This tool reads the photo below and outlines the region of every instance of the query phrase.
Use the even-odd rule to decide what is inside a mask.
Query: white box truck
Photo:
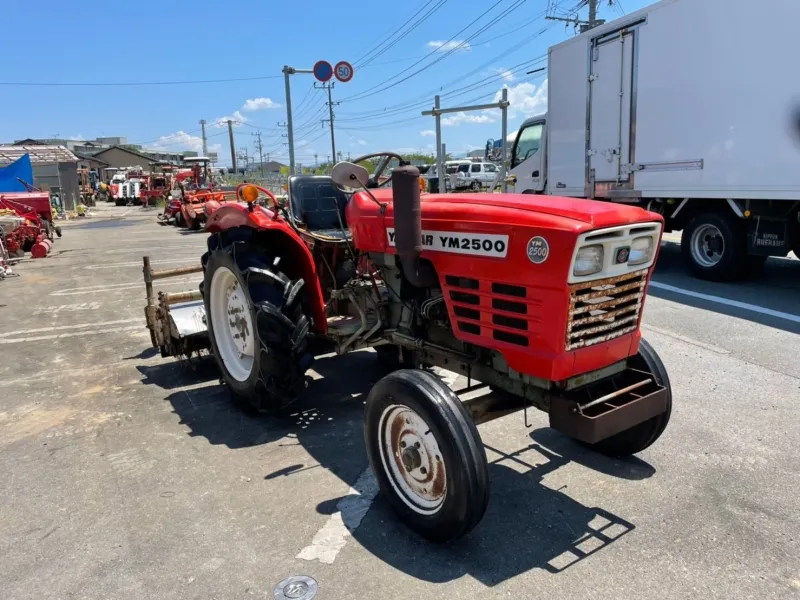
[[[784,256],[791,250],[800,256],[800,192],[800,55],[797,51],[800,0],[761,0],[757,5],[748,0],[665,0],[586,32],[548,49],[548,114],[524,121],[511,148],[511,172],[514,192],[591,198],[640,205],[665,216],[667,231],[682,230],[682,253],[695,275],[712,280],[731,280],[758,269],[769,255]]]

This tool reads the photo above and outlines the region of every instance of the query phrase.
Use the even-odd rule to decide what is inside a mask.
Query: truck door
[[[631,116],[631,101],[633,89],[633,61],[636,30],[622,30],[594,40],[591,64],[590,89],[589,165],[595,182],[626,182],[630,178],[627,166],[630,162]]]
[[[544,161],[545,151],[543,147],[545,139],[543,135],[545,124],[544,120],[523,124],[512,147],[511,154],[511,169],[510,174],[516,176],[516,182],[513,190],[518,193],[542,192],[545,185],[545,166]]]

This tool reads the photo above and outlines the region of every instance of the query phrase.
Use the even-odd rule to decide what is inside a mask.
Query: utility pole
[[[234,173],[238,173],[237,166],[237,160],[234,139],[232,120],[228,119],[227,122],[229,134],[230,150],[231,153],[232,167]]]
[[[206,120],[202,118],[199,122],[201,126],[202,132],[202,148],[204,157],[208,155],[207,144],[206,129],[205,131]]]
[[[263,178],[264,174],[263,148],[261,140],[261,132],[259,131],[252,134],[256,139],[255,146],[258,150],[260,161],[260,173]]]
[[[575,17],[563,17],[548,15],[544,18],[548,20],[559,21],[574,25],[576,29],[579,28],[581,33],[587,31],[605,23],[605,19],[597,19],[597,13],[600,0],[587,0],[588,8],[588,20],[585,21],[578,18],[577,13]],[[613,5],[614,0],[608,0],[608,5]]]
[[[322,119],[323,124],[326,120],[330,124],[331,146],[332,153],[331,156],[335,162],[337,154],[336,151],[334,129],[334,115],[333,108],[334,104],[340,104],[332,102],[332,89],[335,85],[333,81],[327,84],[322,84],[319,88],[327,90],[328,100],[327,105],[329,109],[329,119]],[[313,87],[317,87],[316,82]]]

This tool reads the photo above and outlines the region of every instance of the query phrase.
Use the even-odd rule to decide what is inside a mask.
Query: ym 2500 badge
[[[490,257],[505,258],[508,251],[508,235],[486,234],[479,233],[432,231],[422,230],[423,245],[426,250]],[[395,246],[395,228],[387,228],[388,241],[390,246]]]

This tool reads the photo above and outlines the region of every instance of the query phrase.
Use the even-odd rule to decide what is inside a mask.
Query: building
[[[149,170],[149,164],[157,160],[165,160],[131,149],[130,147],[112,146],[112,147],[102,150],[94,154],[89,158],[107,163],[104,168],[111,167],[117,169],[122,169],[136,166],[140,167],[144,170]],[[108,178],[103,172],[103,180]]]
[[[26,154],[30,156],[34,178],[34,182],[27,182],[42,189],[59,194],[65,207],[69,210],[74,210],[80,200],[78,169],[79,158],[72,152],[64,146],[37,144],[28,145],[10,145],[0,146],[0,165],[10,164]]]
[[[199,156],[197,152],[193,151],[166,152],[162,151],[152,151],[144,149],[140,144],[128,144],[127,137],[117,136],[115,137],[99,137],[94,140],[71,140],[55,138],[41,139],[26,138],[22,140],[15,140],[12,145],[23,145],[27,146],[42,145],[63,146],[80,157],[92,157],[112,148],[122,148],[149,157],[147,162],[163,161],[181,165],[185,157]],[[144,168],[147,164],[139,164]]]

